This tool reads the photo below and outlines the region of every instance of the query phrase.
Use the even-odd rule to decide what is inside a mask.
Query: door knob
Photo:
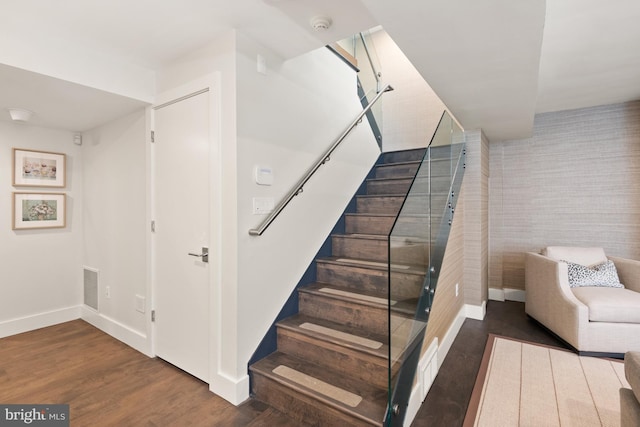
[[[202,247],[202,253],[198,254],[189,252],[188,255],[201,258],[202,260],[202,262],[208,263],[208,248],[206,247]]]

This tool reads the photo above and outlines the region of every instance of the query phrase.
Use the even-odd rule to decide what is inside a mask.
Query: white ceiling
[[[63,67],[65,58],[75,64],[84,51],[153,71],[210,42],[223,32],[234,27],[285,57],[289,58],[381,23],[465,128],[482,127],[492,140],[524,137],[531,133],[534,113],[606,104],[640,99],[640,3],[636,0],[528,0],[524,2],[509,0],[456,0],[391,2],[383,0],[116,0],[108,2],[80,0],[0,0],[0,65],[0,110],[0,119],[8,120],[7,107],[20,107],[35,111],[33,124],[77,131],[84,131],[145,105],[144,100],[134,99],[23,70],[56,54],[56,63],[48,67],[54,71]],[[310,17],[327,14],[333,21],[332,29],[323,33],[314,32],[309,25]],[[20,65],[11,62],[14,57],[22,57]]]
[[[95,127],[142,108],[147,104],[141,101],[121,96],[36,73],[1,64],[0,66],[0,120],[11,120],[8,108],[17,107],[35,112],[29,123],[38,126],[68,130],[75,132],[81,132]]]

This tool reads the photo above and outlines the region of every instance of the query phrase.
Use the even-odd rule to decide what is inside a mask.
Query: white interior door
[[[155,351],[156,355],[204,381],[209,383],[209,265],[201,255],[204,248],[210,248],[210,181],[209,92],[190,95],[154,108],[154,142],[152,146],[154,163],[154,263]]]

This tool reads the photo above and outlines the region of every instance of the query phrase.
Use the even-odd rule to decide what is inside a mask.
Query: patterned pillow
[[[583,287],[590,286],[603,287],[624,288],[624,285],[620,283],[616,268],[612,260],[589,267],[566,261],[562,261],[568,265],[568,269],[569,283],[570,287]]]

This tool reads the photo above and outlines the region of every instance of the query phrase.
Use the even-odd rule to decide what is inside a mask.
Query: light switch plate
[[[274,199],[269,197],[253,197],[253,214],[258,215],[263,214],[267,214],[272,212],[274,208]]]

